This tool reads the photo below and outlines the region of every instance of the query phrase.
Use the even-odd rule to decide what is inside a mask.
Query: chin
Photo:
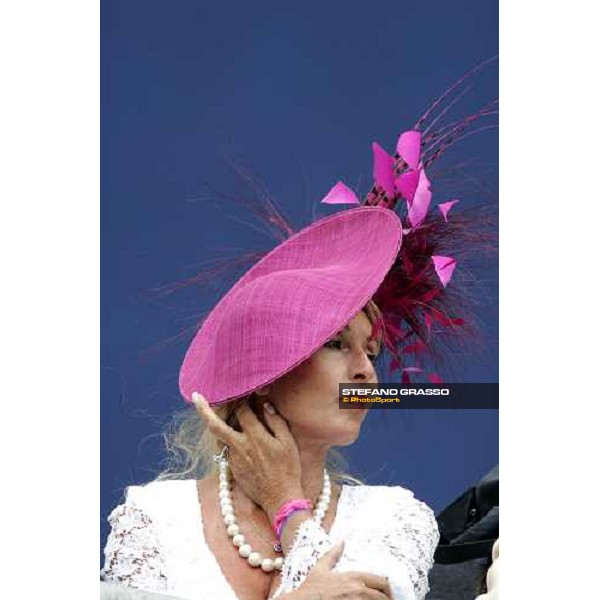
[[[353,436],[355,437],[345,439],[345,440],[337,442],[334,445],[339,447],[343,447],[352,445],[357,440],[358,436],[358,435]]]
[[[331,433],[327,438],[333,441],[333,445],[338,446],[347,446],[353,444],[358,438],[360,434],[360,425],[352,428],[347,428],[341,431],[338,429]]]

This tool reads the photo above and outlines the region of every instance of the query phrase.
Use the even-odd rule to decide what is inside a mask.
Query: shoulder
[[[125,500],[123,504],[118,506],[135,507],[153,519],[168,514],[175,515],[184,511],[186,507],[193,507],[193,503],[197,496],[196,480],[192,479],[182,480],[156,480],[136,485],[131,485],[125,488]]]
[[[343,494],[347,499],[355,504],[362,504],[369,505],[376,504],[381,508],[388,507],[393,508],[413,506],[421,504],[426,505],[415,497],[414,493],[410,489],[400,486],[372,485],[343,485]]]
[[[155,480],[137,485],[131,485],[126,488],[126,500],[138,502],[159,502],[163,503],[171,501],[189,493],[190,489],[196,489],[197,480],[191,479],[182,479],[180,480]]]
[[[370,522],[370,527],[380,523],[385,523],[387,527],[392,526],[398,528],[410,527],[430,534],[434,537],[438,537],[438,527],[433,510],[423,501],[416,497],[412,490],[401,486],[367,485],[347,486],[343,485],[343,502],[346,508],[350,508],[354,511],[359,511],[365,522]]]

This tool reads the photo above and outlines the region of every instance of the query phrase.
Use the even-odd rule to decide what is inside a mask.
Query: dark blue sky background
[[[296,228],[331,210],[317,203],[339,178],[364,192],[370,180],[372,140],[393,151],[398,132],[411,127],[427,106],[461,74],[498,51],[497,2],[455,1],[353,3],[304,1],[295,8],[280,2],[219,3],[103,0],[101,10],[102,201],[101,312],[101,534],[103,543],[107,533],[106,515],[120,498],[123,486],[151,479],[160,451],[159,427],[172,410],[181,407],[176,376],[190,337],[164,342],[192,324],[199,313],[211,306],[230,280],[165,296],[150,290],[194,275],[204,262],[220,255],[225,245],[232,256],[237,248],[267,250],[275,241],[247,224],[257,224],[249,214],[224,201],[215,201],[206,184],[228,193],[240,190],[225,157],[253,170],[266,184]],[[361,439],[347,453],[356,471],[373,483],[406,484],[438,511],[494,465],[498,458],[497,411],[471,411],[379,411],[367,420]],[[448,155],[446,166],[477,158],[461,180],[433,181],[434,203],[456,196],[468,202],[497,202],[498,130],[491,130],[468,138]],[[479,272],[478,298],[485,345],[461,361],[460,381],[498,381],[496,269]],[[462,117],[498,95],[497,64],[483,71],[452,114]]]

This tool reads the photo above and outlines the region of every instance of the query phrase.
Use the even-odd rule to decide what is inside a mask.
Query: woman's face
[[[297,440],[320,443],[329,446],[349,445],[356,440],[367,412],[365,408],[339,409],[338,384],[344,382],[360,384],[377,383],[377,375],[372,361],[379,353],[379,341],[371,340],[372,326],[365,312],[360,312],[346,328],[333,337],[301,365],[266,388],[267,394],[260,399],[270,401],[287,421],[290,428]]]

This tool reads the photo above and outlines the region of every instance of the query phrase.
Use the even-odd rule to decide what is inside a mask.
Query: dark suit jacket
[[[485,578],[487,570],[491,564],[492,547],[499,534],[499,470],[498,465],[476,484],[453,502],[436,517],[440,531],[440,542],[435,555],[435,562],[429,576],[430,590],[426,600],[473,600],[477,595],[485,592]]]

